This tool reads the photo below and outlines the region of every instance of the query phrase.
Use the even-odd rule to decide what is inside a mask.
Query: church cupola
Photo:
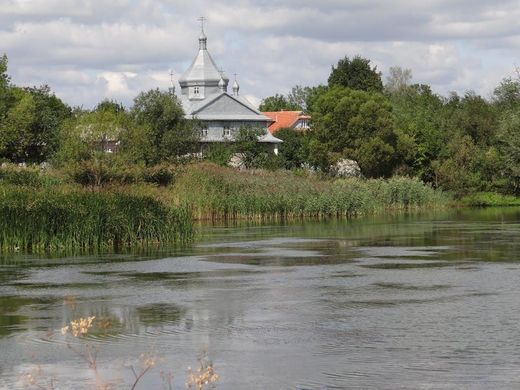
[[[236,79],[236,76],[233,84],[233,94],[234,96],[238,96],[239,94],[239,90],[240,88],[238,83]]]
[[[179,79],[179,83],[181,88],[181,94],[191,100],[203,100],[214,94],[221,93],[222,89],[226,92],[229,80],[225,75],[219,71],[213,59],[207,49],[207,38],[204,29],[204,18],[200,18],[201,26],[201,32],[199,38],[199,50],[197,55],[188,69]],[[221,85],[221,80],[224,85]]]
[[[201,31],[201,34],[199,38],[199,50],[207,50],[207,38],[205,34],[203,28]]]
[[[226,92],[227,88],[227,84],[221,76],[220,82],[219,80],[218,86],[221,92]]]

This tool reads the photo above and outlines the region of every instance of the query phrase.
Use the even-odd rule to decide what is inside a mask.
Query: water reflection
[[[0,258],[0,387],[17,388],[17,375],[31,362],[54,372],[68,387],[81,388],[88,379],[83,362],[68,353],[60,336],[49,332],[80,316],[95,315],[101,325],[87,340],[100,347],[100,364],[110,377],[132,375],[124,369],[126,358],[135,357],[152,347],[163,357],[161,368],[185,369],[202,350],[208,350],[221,376],[220,388],[308,388],[514,388],[520,386],[520,327],[520,300],[520,209],[460,210],[424,215],[401,215],[345,221],[310,221],[271,225],[245,223],[217,227],[200,226],[201,241],[189,249],[159,249],[155,252],[71,256],[51,259],[30,255]],[[154,388],[162,385],[157,375],[148,377],[142,388]],[[183,387],[183,374],[175,376],[175,387]]]

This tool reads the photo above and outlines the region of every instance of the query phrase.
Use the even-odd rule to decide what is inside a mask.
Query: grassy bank
[[[190,166],[181,174],[172,190],[178,200],[183,200],[190,204],[195,219],[260,218],[327,217],[349,217],[380,212],[387,210],[406,210],[446,206],[449,200],[448,196],[423,184],[418,180],[406,178],[395,178],[388,180],[360,180],[356,179],[322,180],[315,176],[297,176],[291,172],[246,171],[242,172],[209,164],[198,164]]]
[[[442,207],[448,204],[450,198],[415,179],[397,178],[386,180],[335,180],[321,179],[315,175],[298,175],[293,172],[246,171],[242,172],[205,163],[199,163],[175,168],[168,185],[162,185],[134,178],[131,184],[109,180],[102,186],[83,186],[75,182],[75,177],[64,172],[31,168],[0,172],[0,250],[41,251],[66,251],[86,249],[104,249],[153,244],[186,243],[193,237],[193,220],[260,219],[316,217],[348,217],[392,211]]]
[[[76,186],[62,185],[45,188],[37,188],[24,186],[2,185],[0,189],[0,249],[7,251],[17,250],[24,251],[62,251],[92,248],[103,249],[159,243],[175,243],[189,241],[193,234],[192,218],[187,208],[170,206],[148,195],[141,195],[116,189],[109,189],[94,191]]]
[[[485,192],[473,194],[464,197],[460,201],[462,205],[470,207],[499,207],[516,206],[520,206],[520,198],[514,196],[495,193]]]

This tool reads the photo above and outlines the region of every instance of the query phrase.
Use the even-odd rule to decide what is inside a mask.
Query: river
[[[11,389],[24,388],[28,373],[46,387],[52,378],[55,389],[91,389],[94,382],[93,370],[79,356],[87,346],[96,350],[99,375],[114,388],[129,388],[133,376],[131,367],[138,371],[142,353],[157,357],[154,368],[142,378],[139,389],[166,388],[169,379],[174,389],[185,389],[186,367],[197,367],[197,358],[204,355],[204,361],[211,362],[219,377],[216,389],[520,389],[520,208],[477,210],[452,210],[444,212],[328,221],[310,221],[279,224],[233,224],[226,226],[199,226],[197,240],[190,248],[150,250],[145,252],[49,258],[20,254],[0,258],[0,388]],[[97,326],[80,342],[59,332],[71,319],[96,315]]]

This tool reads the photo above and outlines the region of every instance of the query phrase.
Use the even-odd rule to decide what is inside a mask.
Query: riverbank
[[[193,236],[193,225],[190,211],[186,207],[169,205],[150,195],[114,188],[95,191],[77,186],[61,185],[44,188],[8,185],[1,185],[0,190],[0,250],[5,251],[50,252],[69,252],[79,250],[120,248],[124,246],[140,246],[152,244],[189,242]]]
[[[426,185],[415,179],[395,178],[384,180],[338,179],[324,179],[317,176],[287,171],[272,172],[261,170],[243,172],[206,163],[198,163],[175,168],[166,186],[139,180],[138,174],[130,181],[126,175],[124,181],[107,181],[101,186],[85,186],[74,182],[74,177],[58,171],[30,169],[13,170],[0,176],[0,249],[4,251],[55,251],[94,248],[102,249],[153,244],[188,243],[194,235],[193,220],[276,219],[315,217],[350,217],[380,213],[446,207],[451,200],[449,196]]]
[[[201,220],[214,220],[247,218],[252,219],[318,217],[351,217],[390,211],[403,211],[447,206],[451,199],[447,194],[437,191],[415,179],[397,177],[386,180],[380,179],[365,180],[359,179],[323,179],[315,175],[297,175],[290,171],[279,171],[273,172],[261,170],[239,171],[210,164],[203,163],[189,166],[178,178],[172,189],[174,195],[178,202],[182,200],[190,205],[194,218]]]
[[[474,194],[468,195],[462,198],[460,201],[461,204],[468,207],[501,207],[520,206],[520,198],[514,196],[495,193],[485,192],[482,192]]]

